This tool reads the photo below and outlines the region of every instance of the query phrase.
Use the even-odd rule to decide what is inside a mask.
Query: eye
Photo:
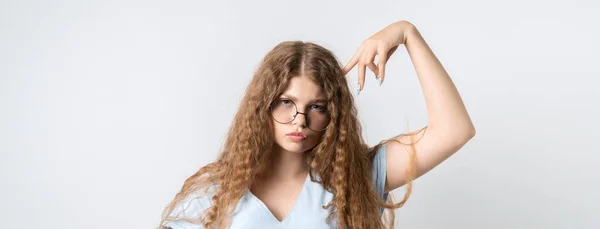
[[[284,105],[288,105],[292,103],[292,101],[288,99],[282,99],[281,98],[280,103]]]
[[[316,105],[312,105],[311,108],[312,109],[322,112],[326,111],[326,107],[324,106]]]

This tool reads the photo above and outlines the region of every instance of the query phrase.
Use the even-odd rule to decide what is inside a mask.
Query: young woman
[[[406,21],[399,21],[389,25],[363,42],[347,65],[342,68],[335,56],[324,48],[315,44],[297,41],[282,42],[266,55],[251,81],[231,126],[223,150],[216,161],[205,166],[186,180],[181,190],[165,210],[160,226],[165,228],[385,228],[393,224],[393,219],[382,220],[382,210],[400,208],[410,195],[411,181],[426,173],[456,152],[475,135],[475,130],[458,92],[450,78],[414,25]],[[353,97],[345,76],[353,67],[358,65],[357,95],[364,87],[366,67],[374,72],[380,84],[384,82],[386,62],[401,44],[406,47],[417,73],[425,97],[430,125],[419,130],[387,139],[369,148],[361,136],[361,125],[358,119]],[[406,184],[407,191],[402,201],[394,204],[387,197],[387,193]],[[396,99],[390,99],[390,103],[402,104]],[[373,63],[376,55],[379,63]]]

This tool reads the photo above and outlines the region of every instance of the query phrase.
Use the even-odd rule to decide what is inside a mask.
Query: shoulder
[[[197,190],[189,195],[181,201],[181,206],[185,215],[198,216],[201,211],[206,209],[213,205],[212,199],[216,193],[217,188],[214,184],[206,188]]]
[[[373,147],[369,153],[369,156],[372,167],[372,169],[374,173],[381,172],[385,172],[386,164],[386,152],[387,144],[383,143],[377,145]]]
[[[386,173],[386,144],[381,144],[374,147],[373,150],[371,159],[372,167],[372,179],[374,183],[377,192],[382,198],[386,199],[388,193],[385,193]]]
[[[188,220],[198,221],[198,222],[205,210],[213,205],[212,198],[216,193],[217,187],[216,185],[212,185],[205,188],[201,188],[191,193],[183,198],[180,202],[176,204],[173,210],[166,219],[164,224],[160,226],[174,229],[179,228],[202,228],[202,225],[199,223],[193,223]]]

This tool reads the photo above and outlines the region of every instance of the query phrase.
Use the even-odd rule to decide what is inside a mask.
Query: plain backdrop
[[[460,92],[477,129],[475,138],[448,160],[415,182],[413,193],[406,206],[398,210],[397,228],[440,228],[600,228],[600,120],[599,64],[600,14],[598,1],[236,1],[79,1],[1,0],[0,7],[0,214],[2,228],[150,228],[157,227],[163,209],[178,191],[186,178],[217,156],[244,91],[260,61],[269,50],[283,40],[300,40],[314,42],[332,50],[344,65],[364,40],[387,25],[399,20],[407,20],[416,26],[451,76]],[[370,145],[403,132],[427,125],[425,104],[419,83],[406,49],[402,45],[388,63],[384,86],[378,87],[372,73],[368,73],[364,91],[356,99],[366,139]],[[352,90],[357,80],[356,68],[347,75]],[[401,189],[394,193],[398,201],[405,189]]]

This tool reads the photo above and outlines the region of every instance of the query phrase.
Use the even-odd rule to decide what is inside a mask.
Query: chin
[[[302,153],[309,149],[308,147],[304,147],[297,145],[286,144],[281,146],[280,147],[287,151],[294,153]]]
[[[314,146],[304,143],[298,143],[290,141],[285,141],[282,143],[277,143],[279,146],[280,147],[285,150],[294,153],[303,153],[311,149]]]

